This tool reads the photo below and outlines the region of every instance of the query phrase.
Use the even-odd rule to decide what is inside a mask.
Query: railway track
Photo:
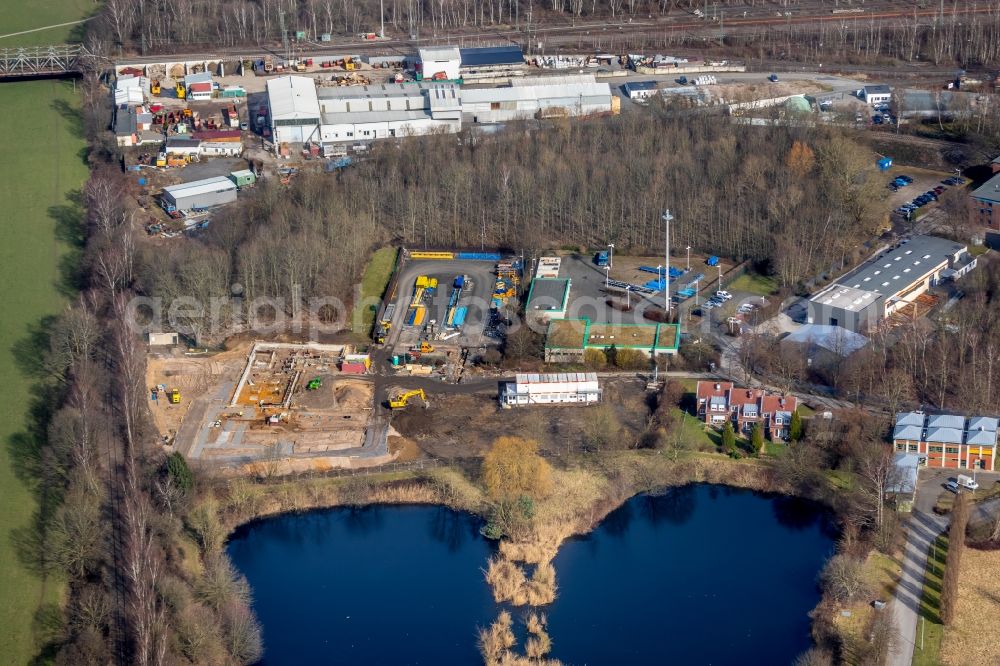
[[[562,25],[544,25],[527,29],[474,29],[445,31],[430,37],[411,39],[390,39],[373,42],[346,40],[328,43],[308,42],[308,46],[298,49],[304,57],[349,52],[372,55],[407,54],[424,45],[450,43],[459,45],[544,42],[546,50],[557,50],[574,45],[583,38],[594,39],[606,34],[610,37],[661,37],[665,34],[680,33],[696,37],[718,37],[723,30],[726,34],[771,28],[828,24],[857,25],[874,23],[930,23],[941,17],[945,18],[997,14],[1000,10],[988,3],[956,2],[950,7],[943,7],[920,8],[899,0],[889,0],[881,3],[870,3],[859,13],[833,13],[831,6],[816,2],[789,8],[776,3],[769,3],[755,8],[718,10],[715,21],[709,12],[703,19],[690,12],[640,20],[632,18],[567,23]],[[119,58],[116,65],[162,62],[165,56],[177,60],[208,60],[225,58],[250,59],[266,51],[279,55],[281,48],[278,42],[251,47],[245,46],[206,50]],[[746,16],[732,16],[737,11],[743,11]]]

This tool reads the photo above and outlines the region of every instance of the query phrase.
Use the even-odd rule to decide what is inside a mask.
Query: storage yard
[[[165,443],[172,444],[189,459],[215,465],[233,466],[278,465],[285,471],[376,464],[390,460],[387,445],[388,428],[374,418],[374,384],[364,377],[371,363],[368,355],[343,345],[255,343],[248,348],[201,358],[161,354],[151,355],[147,371],[151,410]]]
[[[410,374],[429,374],[436,369],[448,376],[462,360],[462,349],[497,346],[502,338],[502,321],[515,308],[521,280],[519,260],[489,253],[414,252],[408,254],[381,307],[374,336],[390,350],[394,366]]]

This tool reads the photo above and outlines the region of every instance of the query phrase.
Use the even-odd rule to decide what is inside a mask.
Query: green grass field
[[[27,338],[30,327],[37,325],[43,317],[58,312],[63,303],[58,286],[64,248],[58,240],[57,217],[69,215],[72,209],[66,194],[81,187],[88,173],[80,155],[85,143],[72,133],[74,125],[66,116],[65,105],[76,104],[72,83],[53,81],[30,82],[0,83],[0,108],[5,109],[7,150],[0,164],[0,199],[5,205],[0,221],[4,241],[0,246],[0,273],[4,283],[0,295],[0,377],[4,378],[5,418],[0,421],[0,521],[0,635],[0,652],[3,663],[26,664],[36,652],[32,628],[33,615],[42,603],[60,600],[61,590],[59,581],[44,582],[21,565],[14,546],[15,535],[30,523],[37,506],[30,488],[14,472],[18,435],[25,432],[32,380],[21,371],[11,348]]]
[[[374,311],[367,303],[373,299],[381,299],[393,270],[397,254],[397,248],[387,247],[378,250],[374,253],[367,264],[362,278],[360,302],[356,306],[352,317],[353,331],[358,336],[367,337],[371,332],[378,305]]]
[[[776,292],[778,287],[777,282],[774,278],[764,276],[753,273],[745,273],[734,280],[727,286],[727,290],[734,291],[746,292],[762,296],[766,296]]]
[[[7,0],[0,3],[0,48],[8,48],[37,45],[60,44],[76,39],[81,28],[78,24],[58,27],[48,27],[80,20],[96,12],[100,5],[93,0],[47,0],[31,3],[20,0]],[[26,34],[2,36],[29,30],[33,31]]]

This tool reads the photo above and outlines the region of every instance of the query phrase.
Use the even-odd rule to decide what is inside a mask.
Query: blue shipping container
[[[457,259],[462,260],[500,261],[501,257],[500,253],[488,253],[480,252],[482,253],[468,252],[460,252],[456,254]]]
[[[456,328],[461,328],[464,324],[465,319],[467,314],[467,306],[463,306],[456,309],[452,324]]]
[[[457,276],[455,279],[454,284],[454,288],[459,289],[461,289],[464,285],[464,276]]]

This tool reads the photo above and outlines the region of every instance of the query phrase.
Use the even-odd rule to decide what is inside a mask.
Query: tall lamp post
[[[604,267],[606,274],[606,281],[605,285],[606,291],[609,287],[609,275],[610,267],[611,266],[607,265]]]
[[[687,254],[687,262],[686,267],[687,271],[690,271],[690,253],[691,247],[689,244],[686,248]]]
[[[665,309],[669,321],[670,307],[669,262],[669,229],[670,222],[673,218],[668,208],[662,216],[665,226],[665,273],[664,277],[665,281],[664,298]]]
[[[615,247],[613,243],[609,243],[607,246],[609,249],[609,263],[608,265],[609,269],[613,269],[613,257],[614,247]]]

